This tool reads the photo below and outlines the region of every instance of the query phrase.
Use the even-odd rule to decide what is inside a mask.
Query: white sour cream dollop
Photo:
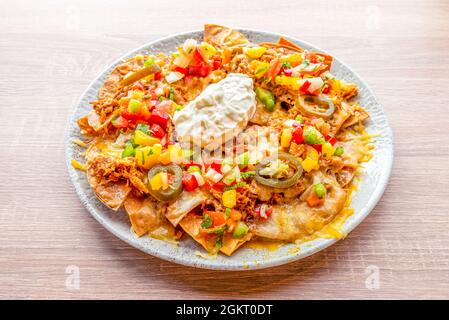
[[[249,77],[243,74],[231,73],[227,77],[216,83],[210,85],[197,97],[186,105],[182,110],[175,112],[173,119],[177,136],[180,141],[193,141],[194,143],[203,147],[210,145],[220,144],[233,138],[241,132],[246,127],[249,120],[254,115],[256,108],[255,94],[253,90],[253,80]]]

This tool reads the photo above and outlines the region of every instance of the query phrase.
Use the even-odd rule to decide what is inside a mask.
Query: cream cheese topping
[[[192,141],[196,144],[202,147],[209,145],[221,144],[235,137],[246,127],[249,120],[254,115],[256,108],[255,93],[253,90],[253,80],[245,74],[231,73],[227,77],[216,83],[209,85],[198,97],[191,101],[181,110],[176,112],[173,117],[173,121],[175,125],[175,130],[180,141]]]

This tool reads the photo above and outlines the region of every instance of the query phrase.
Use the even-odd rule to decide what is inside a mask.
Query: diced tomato
[[[129,125],[129,121],[125,118],[121,116],[119,116],[119,117],[113,120],[112,123],[114,127],[119,128],[127,128]]]
[[[283,70],[282,68],[282,72],[284,73],[284,75],[291,77],[293,72],[293,69],[289,68],[285,68]]]
[[[209,74],[211,70],[211,66],[203,63],[204,64],[197,65],[193,65],[189,67],[189,75],[200,77],[205,77]]]
[[[213,227],[221,226],[222,225],[226,223],[226,221],[222,212],[209,211],[205,212],[212,218],[213,222]]]
[[[322,152],[322,144],[312,144],[311,146],[320,153]]]
[[[213,169],[219,173],[221,173],[222,160],[214,159],[208,162],[206,166]]]
[[[227,185],[223,182],[219,181],[221,182],[218,182],[212,185],[212,188],[218,191],[223,192],[224,189]]]
[[[139,112],[135,113],[130,112],[126,109],[121,112],[121,116],[126,119],[132,121],[143,121],[147,122],[149,119],[150,114],[148,113]]]
[[[156,80],[160,80],[162,77],[162,72],[160,71],[154,74],[154,79]]]
[[[308,92],[308,88],[310,87],[311,83],[310,81],[306,80],[299,89],[300,93],[304,94]]]
[[[195,65],[197,65],[201,64],[206,61],[205,60],[203,56],[200,51],[199,47],[196,47],[196,48],[193,55],[193,60]]]
[[[335,144],[337,141],[337,139],[333,136],[326,135],[325,138],[325,140],[331,144],[331,145],[335,145]]]
[[[222,64],[221,60],[219,59],[214,59],[212,64],[213,66],[213,70],[216,70],[220,68]]]
[[[164,129],[166,129],[168,124],[169,116],[166,112],[162,110],[158,110],[156,107],[151,114],[149,118],[149,122],[153,124],[153,123],[157,124],[163,128]]]
[[[184,189],[187,191],[191,191],[195,190],[198,186],[198,183],[194,176],[194,175],[187,173],[185,174],[184,175],[182,181],[183,181]]]
[[[189,68],[184,68],[180,67],[176,66],[178,67],[175,67],[174,71],[181,73],[185,75],[187,75],[189,70],[187,69]]]
[[[304,142],[303,131],[302,127],[300,125],[299,127],[295,127],[295,128],[292,132],[292,141],[296,143],[296,144],[300,144]]]
[[[162,138],[165,136],[165,132],[163,128],[159,125],[155,123],[153,123],[150,128],[151,133],[156,137],[161,139]]]

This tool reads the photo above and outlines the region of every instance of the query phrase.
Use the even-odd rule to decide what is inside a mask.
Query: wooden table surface
[[[449,298],[449,101],[447,93],[449,78],[449,2],[444,0],[377,1],[357,0],[341,2],[317,0],[310,2],[260,0],[255,2],[237,0],[215,1],[125,1],[50,1],[44,2],[16,0],[12,2],[2,1],[0,7],[0,298],[145,298],[266,298],[283,299],[330,298]],[[383,197],[369,217],[343,241],[306,259],[271,269],[247,272],[218,272],[179,266],[145,254],[120,241],[98,224],[82,206],[69,180],[64,160],[64,131],[74,104],[93,77],[118,56],[149,41],[174,33],[201,28],[207,21],[230,26],[270,30],[300,38],[328,50],[353,67],[370,85],[384,106],[394,132],[395,158],[391,180]],[[73,280],[79,270],[79,289]]]

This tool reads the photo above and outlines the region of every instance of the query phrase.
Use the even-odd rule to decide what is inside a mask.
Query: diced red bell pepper
[[[125,118],[121,116],[119,116],[119,117],[113,120],[112,123],[114,127],[119,128],[127,128],[129,125],[129,121]]]
[[[162,77],[162,72],[160,71],[154,74],[154,79],[156,80],[160,80]]]
[[[187,173],[185,174],[184,175],[182,181],[183,181],[184,189],[187,191],[191,191],[195,190],[198,186],[198,183],[196,179],[193,174]]]
[[[152,112],[149,118],[149,122],[153,124],[153,123],[157,124],[163,128],[164,129],[166,129],[168,124],[169,116],[165,111],[155,108]]]
[[[302,127],[300,126],[296,127],[295,128],[292,132],[292,141],[296,143],[296,144],[300,144],[304,142],[303,131]]]
[[[222,64],[221,60],[219,59],[214,59],[212,64],[213,66],[213,70],[216,70],[220,68]]]
[[[185,75],[187,75],[189,71],[188,68],[184,68],[180,67],[176,66],[178,67],[175,67],[174,71],[181,73]]]
[[[337,141],[337,139],[333,136],[326,135],[325,138],[325,140],[331,144],[331,145],[335,145],[335,144]]]
[[[161,139],[165,136],[165,132],[163,128],[159,125],[155,123],[153,123],[150,128],[151,133],[156,137]]]
[[[312,144],[311,146],[320,153],[322,152],[322,144]]]
[[[308,88],[310,87],[311,83],[310,81],[306,80],[299,89],[300,93],[304,94],[308,93]]]

